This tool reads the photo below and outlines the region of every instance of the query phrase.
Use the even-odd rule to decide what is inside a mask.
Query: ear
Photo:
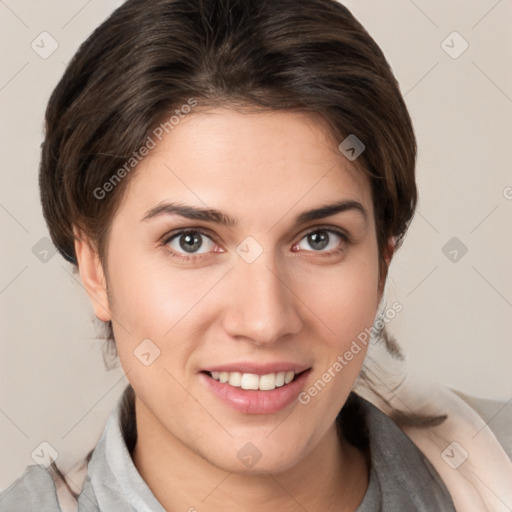
[[[389,266],[395,251],[396,245],[396,237],[390,237],[387,242],[386,246],[384,250],[384,264],[383,262],[380,269],[379,284],[378,290],[379,296],[379,303],[382,297],[384,290],[388,272]]]
[[[75,241],[74,243],[79,273],[83,284],[92,304],[97,318],[105,322],[110,321],[111,319],[110,307],[108,297],[106,276],[97,251],[94,245],[84,233],[74,228]]]

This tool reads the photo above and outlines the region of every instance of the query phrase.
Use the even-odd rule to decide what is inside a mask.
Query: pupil
[[[185,234],[180,237],[180,247],[186,251],[193,252],[201,247],[202,243],[201,238],[199,234]]]
[[[329,237],[326,231],[319,231],[314,233],[313,233],[308,236],[310,244],[312,247],[319,250],[324,248],[328,245],[329,239]]]

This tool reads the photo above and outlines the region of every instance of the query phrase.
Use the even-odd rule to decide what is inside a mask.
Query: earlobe
[[[106,276],[100,259],[96,249],[87,236],[82,232],[75,228],[74,230],[75,240],[75,250],[78,266],[78,270],[84,287],[90,299],[97,318],[105,322],[110,321],[111,319],[110,307],[108,297]]]
[[[387,268],[389,268],[390,263],[395,251],[396,247],[396,237],[390,237],[388,240],[386,248],[385,259]]]
[[[396,248],[396,237],[390,237],[387,242],[384,252],[384,262],[386,263],[381,265],[381,269],[379,283],[379,303],[382,298],[387,277],[389,267]]]

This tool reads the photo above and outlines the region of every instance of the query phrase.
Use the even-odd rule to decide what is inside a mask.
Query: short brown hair
[[[199,106],[301,111],[317,113],[328,121],[334,138],[341,143],[348,135],[354,135],[366,145],[357,162],[369,178],[375,211],[377,237],[381,267],[387,240],[393,236],[399,244],[412,218],[417,200],[415,178],[416,144],[412,123],[395,78],[380,48],[347,8],[333,0],[129,0],[100,25],[80,47],[51,96],[46,113],[46,126],[39,177],[43,211],[53,241],[64,258],[76,265],[73,229],[75,225],[92,239],[103,261],[110,224],[129,177],[120,180],[104,198],[98,199],[95,194],[141,147],[161,120],[193,98]]]

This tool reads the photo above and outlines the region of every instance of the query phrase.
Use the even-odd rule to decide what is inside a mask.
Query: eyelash
[[[194,262],[198,259],[200,259],[209,257],[213,253],[185,255],[176,252],[168,247],[168,244],[174,239],[187,234],[194,233],[198,233],[205,236],[215,243],[215,240],[209,232],[199,228],[187,228],[167,235],[163,237],[161,244],[166,250],[167,254],[172,257],[176,257],[187,262]],[[342,240],[342,241],[337,248],[327,252],[319,251],[310,251],[313,252],[317,252],[316,256],[324,257],[328,257],[336,255],[345,250],[344,246],[352,243],[350,236],[344,232],[330,227],[317,226],[313,229],[303,234],[298,243],[311,234],[323,231],[339,236]]]

